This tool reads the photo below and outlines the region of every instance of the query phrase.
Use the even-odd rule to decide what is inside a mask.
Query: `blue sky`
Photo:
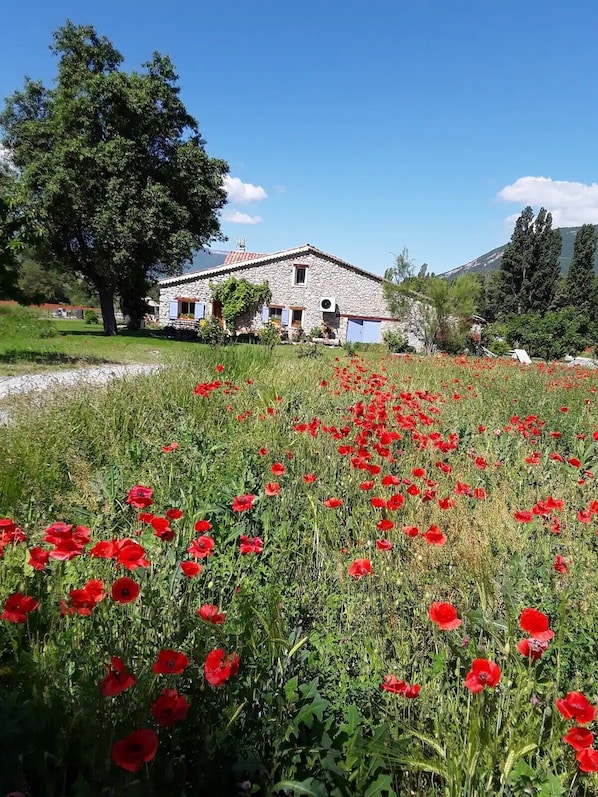
[[[166,5],[155,0],[51,0],[28,0],[3,8],[0,30],[0,94],[3,98],[22,86],[24,74],[50,82],[57,66],[48,48],[53,30],[69,19],[78,24],[91,23],[125,55],[125,68],[135,68],[156,50],[170,55],[179,73],[182,95],[189,111],[198,119],[209,153],[230,163],[229,203],[221,227],[230,240],[216,248],[234,248],[237,238],[246,238],[248,251],[269,252],[309,243],[380,274],[405,246],[418,266],[425,261],[436,274],[464,263],[509,239],[515,218],[526,204],[551,209],[556,223],[565,226],[598,221],[597,149],[598,109],[596,99],[598,3],[593,0],[546,0],[545,4],[481,0],[300,0],[221,0],[217,1],[183,0]]]

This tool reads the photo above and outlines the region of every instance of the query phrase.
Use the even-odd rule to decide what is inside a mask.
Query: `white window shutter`
[[[281,320],[281,325],[284,326],[288,326],[289,322],[289,312],[288,308],[284,308],[282,309]]]
[[[169,315],[170,319],[174,319],[178,318],[178,309],[179,305],[178,301],[170,301],[169,304]]]
[[[205,314],[205,304],[196,302],[195,305],[194,316],[195,320],[199,320],[204,318]]]
[[[269,318],[269,307],[265,304],[262,309],[262,321],[265,325],[268,322]]]

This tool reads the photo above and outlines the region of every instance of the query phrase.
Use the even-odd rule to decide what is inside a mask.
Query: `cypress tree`
[[[565,295],[567,304],[574,308],[581,314],[591,318],[595,313],[596,298],[595,289],[594,262],[598,241],[594,224],[584,224],[578,231],[575,237],[573,255],[565,283]]]

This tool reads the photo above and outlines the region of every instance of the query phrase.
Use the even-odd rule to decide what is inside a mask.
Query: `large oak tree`
[[[54,33],[53,54],[59,59],[55,85],[50,88],[27,78],[23,89],[11,95],[0,118],[6,146],[19,173],[19,182],[42,234],[43,254],[62,268],[85,278],[98,292],[106,334],[116,334],[114,302],[117,295],[135,328],[143,314],[148,278],[178,273],[193,251],[221,237],[218,213],[227,200],[222,180],[229,170],[226,162],[207,156],[197,122],[187,111],[179,95],[178,78],[169,57],[155,53],[140,71],[126,72],[120,68],[124,59],[107,38],[99,36],[92,26],[76,26],[69,22]]]

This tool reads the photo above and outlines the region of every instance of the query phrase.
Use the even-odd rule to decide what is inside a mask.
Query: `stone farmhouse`
[[[210,285],[224,281],[233,276],[254,283],[268,283],[271,293],[271,301],[257,309],[254,315],[239,320],[236,332],[256,332],[270,320],[288,331],[291,340],[294,330],[301,328],[308,334],[313,328],[327,325],[341,342],[380,343],[386,330],[405,332],[409,338],[414,337],[398,319],[389,317],[382,291],[383,278],[307,244],[299,247],[270,254],[259,254],[242,251],[229,252],[221,265],[160,280],[160,322],[164,325],[176,323],[182,319],[191,319],[198,322],[211,315],[220,317],[221,309],[213,299]],[[412,344],[419,348],[419,341],[415,338]]]

